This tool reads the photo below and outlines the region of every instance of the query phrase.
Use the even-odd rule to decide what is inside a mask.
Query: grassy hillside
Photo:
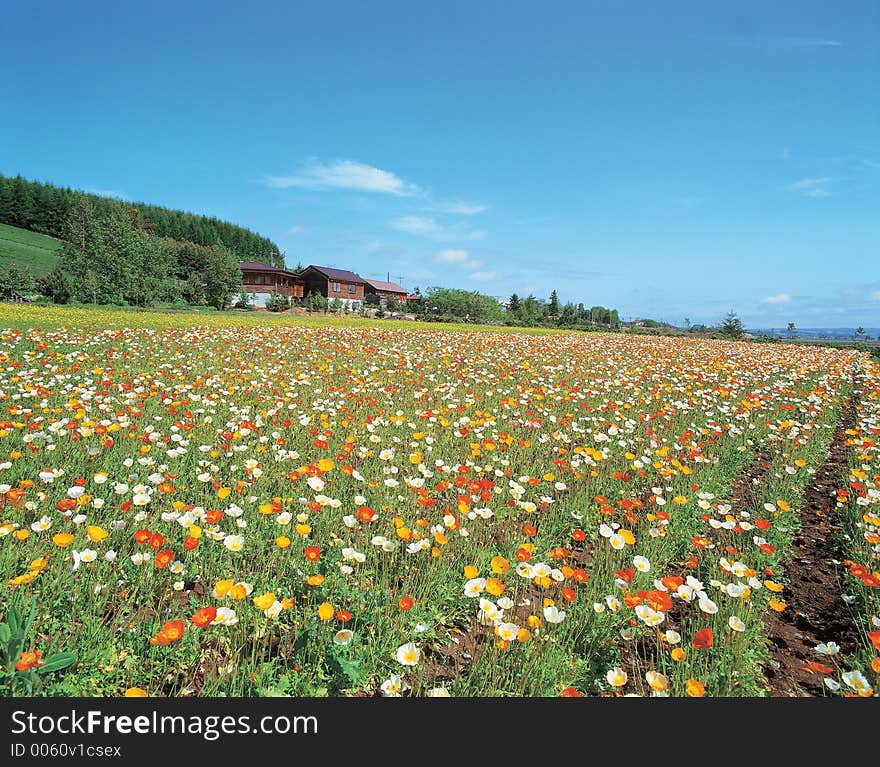
[[[58,262],[57,250],[61,247],[61,241],[51,237],[4,224],[0,224],[0,268],[14,266],[19,272],[36,275],[46,275]]]

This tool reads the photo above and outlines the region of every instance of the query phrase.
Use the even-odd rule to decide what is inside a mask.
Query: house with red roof
[[[365,295],[374,295],[378,297],[380,305],[385,306],[389,298],[394,298],[403,303],[407,301],[408,295],[406,289],[395,283],[369,279],[365,279]]]

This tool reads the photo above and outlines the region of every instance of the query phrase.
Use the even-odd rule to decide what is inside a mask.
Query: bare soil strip
[[[816,652],[814,647],[823,642],[836,641],[843,656],[857,647],[857,630],[849,610],[842,598],[841,583],[844,571],[832,561],[846,558],[834,542],[840,526],[834,518],[837,488],[846,480],[847,453],[844,431],[856,424],[855,410],[851,402],[846,402],[826,459],[817,469],[805,493],[799,514],[801,527],[793,540],[785,566],[789,582],[783,595],[788,606],[783,612],[769,614],[765,621],[771,661],[764,670],[770,695],[774,697],[807,697],[826,694],[823,685],[824,674],[809,670],[806,665],[814,661],[831,666],[830,659]]]

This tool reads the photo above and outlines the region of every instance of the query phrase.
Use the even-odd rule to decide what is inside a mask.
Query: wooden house
[[[264,263],[252,261],[243,261],[239,263],[242,274],[242,288],[251,298],[252,303],[257,307],[265,307],[266,301],[273,292],[295,299],[302,299],[305,292],[305,283],[300,274]]]
[[[304,282],[305,295],[311,292],[319,293],[330,301],[336,298],[340,299],[344,304],[350,306],[355,302],[362,302],[365,294],[366,281],[356,273],[345,270],[314,265],[310,265],[300,274]]]
[[[406,290],[396,283],[365,279],[365,294],[377,296],[382,307],[386,306],[388,298],[394,298],[403,303],[407,302],[408,295]]]

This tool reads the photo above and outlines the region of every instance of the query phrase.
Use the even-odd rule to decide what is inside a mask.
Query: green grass
[[[41,276],[49,273],[58,264],[58,257],[57,252],[62,242],[54,238],[5,224],[0,224],[0,268],[15,267],[19,272]]]

